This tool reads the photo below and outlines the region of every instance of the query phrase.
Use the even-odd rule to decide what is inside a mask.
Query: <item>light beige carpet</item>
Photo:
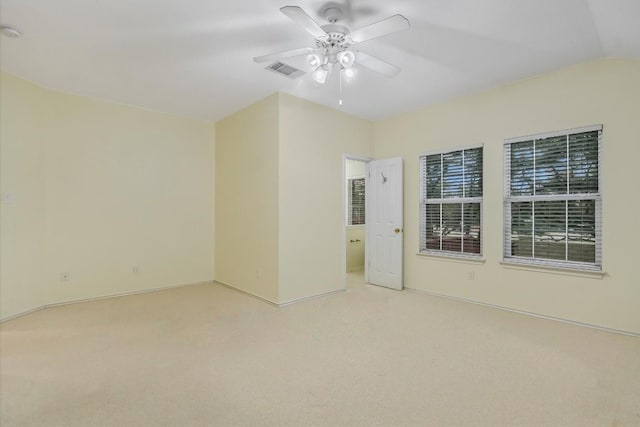
[[[362,284],[351,274],[349,292],[278,308],[220,285],[201,285],[47,309],[0,325],[0,426],[22,426],[462,426],[640,426],[640,339],[410,292],[398,292]]]

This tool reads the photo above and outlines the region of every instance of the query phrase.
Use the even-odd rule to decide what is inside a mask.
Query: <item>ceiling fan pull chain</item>
[[[343,104],[343,74],[344,70],[342,68],[339,73],[339,105],[342,106]]]

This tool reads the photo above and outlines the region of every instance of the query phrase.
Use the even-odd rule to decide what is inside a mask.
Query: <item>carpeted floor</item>
[[[3,323],[0,327],[0,426],[544,426],[640,426],[640,339],[546,320],[412,292],[398,292],[363,284],[358,275],[350,275],[348,292],[279,308],[217,284],[201,285],[52,308]]]

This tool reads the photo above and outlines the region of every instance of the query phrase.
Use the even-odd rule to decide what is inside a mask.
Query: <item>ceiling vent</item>
[[[291,79],[295,79],[300,77],[305,74],[305,72],[296,68],[278,61],[273,63],[266,67],[266,69],[275,72]]]

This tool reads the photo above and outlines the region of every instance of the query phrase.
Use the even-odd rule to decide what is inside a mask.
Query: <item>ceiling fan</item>
[[[335,3],[330,3],[324,8],[323,16],[330,23],[321,26],[301,8],[297,6],[286,6],[279,9],[282,13],[301,26],[315,38],[315,47],[304,48],[254,57],[254,61],[258,63],[277,61],[288,58],[303,56],[308,56],[308,63],[313,69],[311,76],[318,83],[325,84],[335,68],[340,72],[340,83],[343,76],[347,81],[354,76],[356,71],[354,67],[358,64],[385,76],[392,77],[400,73],[400,68],[367,53],[352,49],[357,44],[392,33],[408,29],[410,25],[408,20],[404,16],[397,14],[352,32],[344,26],[337,23],[344,15],[344,11]]]

